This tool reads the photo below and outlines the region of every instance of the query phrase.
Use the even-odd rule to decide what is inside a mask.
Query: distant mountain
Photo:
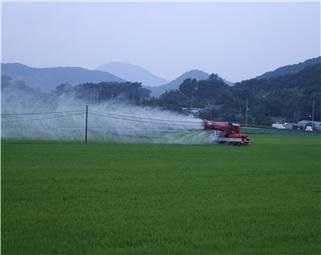
[[[167,91],[172,90],[178,89],[180,84],[186,79],[189,79],[204,80],[208,79],[209,75],[209,74],[200,70],[195,69],[184,73],[174,80],[166,84],[160,86],[154,87],[148,87],[149,91],[150,89],[151,91],[152,96],[159,96],[163,93]]]
[[[278,68],[273,71],[267,72],[261,75],[256,77],[255,79],[269,79],[274,78],[285,75],[298,73],[298,72],[302,71],[305,67],[312,65],[319,64],[321,64],[321,56],[319,57],[313,58],[297,64],[283,66]]]
[[[210,74],[207,73],[200,70],[195,69],[187,72],[186,72],[174,80],[166,84],[160,86],[154,87],[147,87],[151,92],[152,96],[156,96],[157,97],[161,95],[163,93],[170,90],[174,90],[179,88],[180,84],[182,84],[185,79],[208,80],[207,79],[209,78]],[[229,85],[233,85],[233,83],[229,82],[228,82],[224,80],[225,83]]]
[[[90,70],[78,67],[64,67],[42,68],[35,68],[25,65],[17,63],[5,63],[1,65],[1,70],[2,74],[10,77],[15,80],[22,80],[30,87],[39,89],[46,92],[53,90],[59,85],[63,83],[74,85],[82,83],[91,82],[122,82],[125,81],[116,76],[112,74],[105,72],[94,70]]]
[[[103,65],[100,66],[96,68],[98,70],[108,72],[113,74],[125,80],[132,82],[140,82],[145,86],[152,86],[150,87],[157,86],[167,83],[168,81],[155,75],[149,71],[142,67],[135,65],[126,63],[116,62],[111,62],[111,63]]]

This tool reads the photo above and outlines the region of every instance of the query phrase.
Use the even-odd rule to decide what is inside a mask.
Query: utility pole
[[[88,136],[88,105],[86,105],[86,109],[85,120],[85,141],[86,145],[88,142],[88,138],[87,140]]]
[[[313,100],[312,109],[312,123],[314,121],[314,117],[315,105],[315,100]]]
[[[246,100],[246,105],[245,120],[245,124],[247,128],[248,126],[248,97]]]

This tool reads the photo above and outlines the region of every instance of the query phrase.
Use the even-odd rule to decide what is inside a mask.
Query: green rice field
[[[2,254],[222,254],[226,255],[235,254],[253,255],[262,254],[291,255],[300,254],[321,254],[320,169],[320,135],[274,134],[250,134],[254,144],[246,147],[222,145],[123,144],[94,142],[87,145],[79,142],[31,141],[3,140],[1,156],[2,238]]]

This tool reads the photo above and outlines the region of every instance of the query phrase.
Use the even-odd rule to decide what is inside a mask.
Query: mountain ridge
[[[294,74],[299,72],[303,70],[305,67],[316,64],[321,64],[321,56],[313,58],[304,60],[304,61],[294,64],[287,65],[279,67],[271,71],[266,72],[258,76],[254,78],[256,79],[267,79],[274,78],[285,75],[290,74]]]
[[[152,73],[152,72],[141,66],[127,63],[117,62],[110,62],[110,63],[98,66],[96,69],[97,70],[108,72],[113,74],[122,79],[132,82],[140,82],[145,86],[153,87],[154,86],[158,86],[167,83],[168,81]]]
[[[11,77],[12,79],[25,81],[26,84],[32,88],[36,88],[46,92],[50,91],[54,89],[59,85],[63,83],[67,83],[72,85],[76,85],[81,83],[90,82],[101,82],[105,81],[110,82],[124,82],[124,80],[114,75],[109,73],[96,70],[91,70],[80,67],[47,67],[43,68],[33,67],[23,64],[19,63],[1,63],[1,71],[2,75],[6,75]]]
[[[145,87],[152,91],[151,92],[152,96],[156,96],[157,97],[161,95],[163,93],[167,91],[178,89],[185,79],[195,79],[199,81],[200,80],[205,80],[209,78],[210,74],[198,69],[192,69],[192,70],[185,72],[179,76],[175,79],[166,84],[160,86],[154,87]],[[222,80],[228,85],[232,84],[231,83],[223,79]]]

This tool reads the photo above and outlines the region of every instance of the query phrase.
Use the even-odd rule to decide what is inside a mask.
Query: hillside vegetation
[[[248,101],[248,111],[249,123],[262,124],[270,124],[275,119],[281,119],[285,121],[294,122],[303,119],[311,119],[312,107],[313,101],[315,104],[315,119],[320,119],[320,110],[321,87],[321,65],[317,64],[308,66],[298,73],[285,75],[269,79],[251,79],[237,83],[232,87],[228,86],[221,78],[216,75],[212,75],[206,80],[186,79],[179,87],[179,89],[167,92],[161,95],[159,99],[152,100],[152,104],[159,105],[167,109],[180,111],[184,108],[188,108],[193,107],[202,108],[200,115],[205,118],[214,119],[221,119],[244,122],[246,106],[246,101]]]

